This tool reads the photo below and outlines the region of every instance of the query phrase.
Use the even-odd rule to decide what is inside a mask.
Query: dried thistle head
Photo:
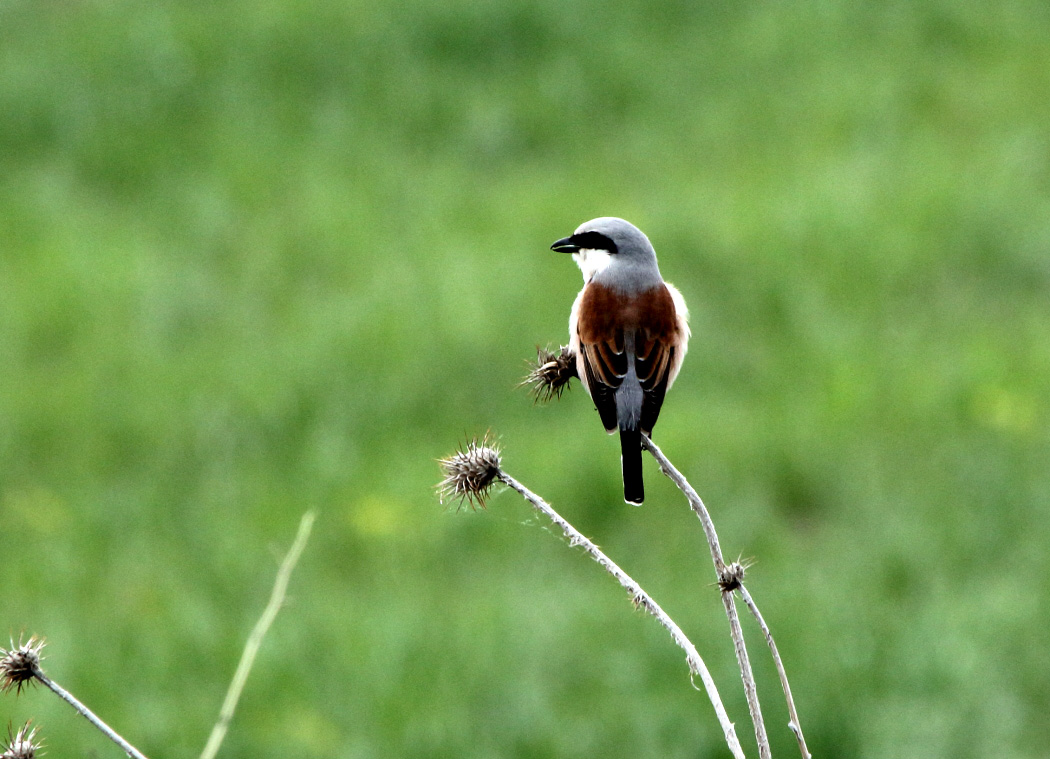
[[[535,402],[546,402],[559,397],[568,387],[572,379],[578,377],[575,354],[568,346],[562,346],[556,355],[548,349],[537,346],[537,358],[535,363],[530,363],[530,371],[518,386],[529,386]]]
[[[5,692],[14,687],[18,695],[27,683],[31,683],[36,675],[40,672],[41,652],[46,643],[43,639],[32,636],[25,643],[19,642],[17,647],[12,640],[10,650],[0,649],[0,692]]]
[[[738,560],[727,565],[723,565],[719,573],[718,586],[723,593],[729,593],[740,588],[743,583],[747,569],[751,566],[751,562]]]
[[[458,499],[460,507],[465,500],[473,507],[480,506],[484,508],[491,487],[501,474],[499,448],[486,435],[480,439],[475,438],[468,443],[464,450],[459,450],[452,456],[439,460],[445,478],[437,486],[438,497],[442,503]]]
[[[30,722],[28,722],[14,734],[10,726],[8,732],[8,739],[5,751],[0,755],[0,759],[34,759],[41,745],[36,741],[37,728],[30,729]]]

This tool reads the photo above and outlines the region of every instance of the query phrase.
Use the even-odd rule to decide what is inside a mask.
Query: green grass
[[[560,344],[580,274],[546,246],[592,216],[622,215],[644,228],[691,307],[694,343],[655,434],[711,507],[726,553],[756,558],[748,583],[778,638],[812,752],[824,757],[1042,757],[1047,744],[1050,496],[1050,9],[1037,2],[661,4],[401,0],[396,3],[7,3],[0,12],[0,632],[45,634],[48,671],[152,757],[194,756],[202,747],[241,649],[303,510],[319,509],[318,524],[221,753],[226,757],[726,757],[711,705],[691,687],[680,651],[590,562],[564,545],[509,491],[479,514],[443,509],[433,497],[437,458],[490,427],[502,438],[507,470],[553,503],[633,574],[693,637],[715,676],[750,756],[756,753],[702,534],[674,488],[647,462],[648,503],[636,511],[619,501],[618,454],[579,387],[552,406],[536,407],[515,386],[536,343]],[[113,753],[62,705],[38,691],[0,699],[0,720],[37,718],[51,754]],[[796,753],[775,675],[751,627],[760,692],[777,756]]]

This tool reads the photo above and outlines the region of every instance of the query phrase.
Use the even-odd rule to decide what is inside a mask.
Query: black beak
[[[551,245],[551,250],[564,253],[574,253],[579,251],[580,249],[579,245],[575,244],[572,237],[567,237],[557,241]]]

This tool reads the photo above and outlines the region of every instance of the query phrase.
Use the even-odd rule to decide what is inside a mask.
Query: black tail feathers
[[[641,433],[637,430],[626,430],[620,429],[622,476],[625,502],[634,505],[641,505],[644,500],[644,493],[641,442]]]

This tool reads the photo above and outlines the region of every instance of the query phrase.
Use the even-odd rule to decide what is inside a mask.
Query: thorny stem
[[[712,677],[695,647],[678,626],[646,592],[625,572],[592,542],[556,512],[550,505],[511,476],[500,470],[496,477],[517,492],[538,511],[542,513],[562,531],[572,546],[579,546],[620,583],[628,592],[635,604],[657,619],[670,634],[675,643],[684,650],[691,672],[700,676],[723,730],[728,746],[736,759],[745,759],[733,725],[725,710]]]
[[[722,598],[730,625],[735,650],[758,746],[760,759],[770,759],[771,753],[754,678],[735,604],[735,599],[731,587],[722,589]],[[662,471],[686,496],[691,508],[700,520],[708,541],[718,580],[722,583],[726,567],[712,519],[702,500],[683,475],[679,472],[650,438],[643,434],[643,445],[659,463]]]
[[[70,693],[45,675],[41,669],[37,668],[33,675],[37,680],[69,704],[82,716],[122,749],[128,757],[135,759],[147,759],[144,755],[104,722]]]
[[[770,759],[771,754],[752,669],[735,603],[735,598],[731,590],[722,590],[721,595],[731,629],[731,634],[734,644],[734,649],[740,670],[751,717],[753,722],[760,755],[761,759]]]
[[[786,672],[770,630],[747,589],[741,584],[738,589],[744,602],[758,623],[764,634],[778,673],[786,700],[789,714],[789,727],[795,735],[803,759],[812,759],[805,741],[796,710]]]

